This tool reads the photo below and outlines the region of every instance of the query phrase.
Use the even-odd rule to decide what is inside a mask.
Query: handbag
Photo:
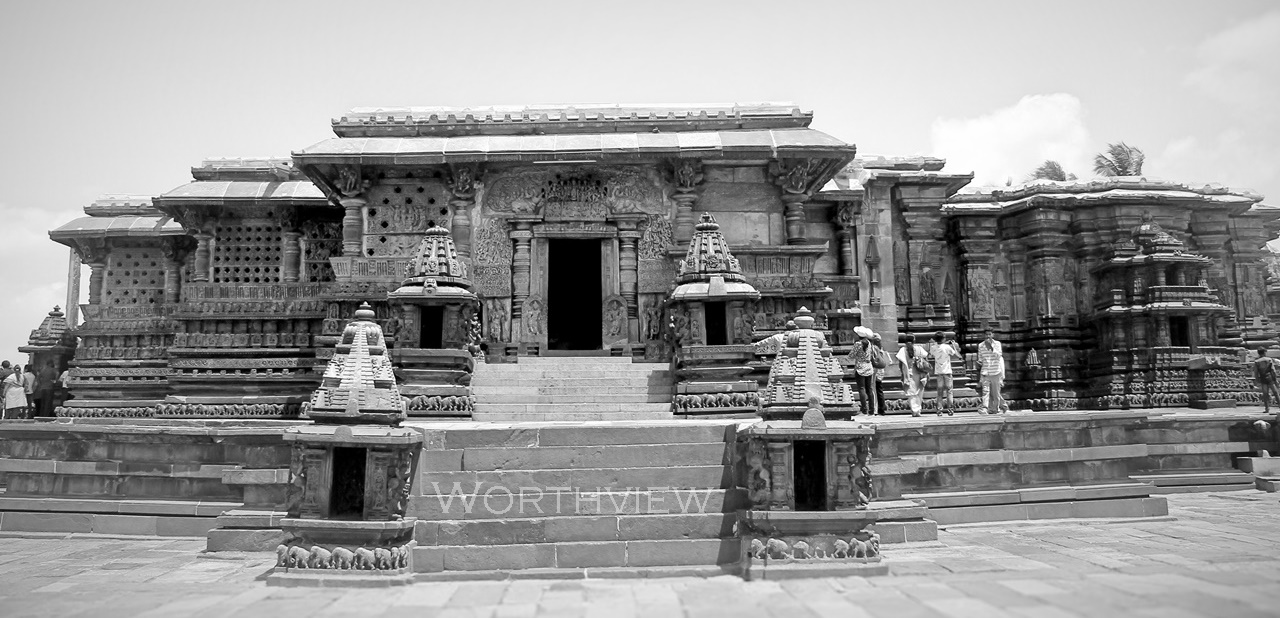
[[[924,356],[916,356],[912,358],[912,368],[916,371],[922,373],[929,373],[933,370],[933,365],[929,358]]]
[[[891,359],[890,355],[880,347],[872,347],[870,351],[870,361],[873,368],[878,369],[883,369],[889,366]]]

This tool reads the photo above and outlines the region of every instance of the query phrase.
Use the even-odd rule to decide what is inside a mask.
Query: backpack
[[[872,367],[876,369],[883,369],[889,366],[891,362],[891,358],[889,354],[881,348],[877,346],[872,346],[870,350],[871,359],[870,360]]]

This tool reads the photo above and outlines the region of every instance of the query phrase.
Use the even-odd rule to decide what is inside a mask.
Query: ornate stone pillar
[[[89,304],[94,305],[101,304],[101,300],[104,281],[106,262],[89,262],[91,272],[89,282]]]
[[[837,205],[835,222],[836,228],[836,234],[839,245],[838,253],[840,261],[839,265],[842,276],[856,276],[856,253],[854,245],[854,235],[856,231],[856,220],[859,214],[857,206],[850,202],[842,202]]]
[[[694,218],[693,211],[698,197],[696,190],[698,185],[703,179],[700,160],[676,160],[672,164],[673,170],[672,175],[675,192],[672,199],[676,202],[676,214],[673,229],[673,238],[677,244],[687,243],[692,237],[694,230]]]
[[[795,159],[776,162],[771,170],[775,181],[782,189],[781,201],[783,202],[787,245],[804,244],[807,240],[807,235],[804,205],[810,198],[811,184],[816,176],[820,166],[817,160],[810,159]]]
[[[81,274],[81,263],[80,256],[74,248],[69,253],[68,274],[67,278],[66,317],[68,326],[74,327],[79,325],[79,301]]]
[[[192,278],[193,282],[208,282],[210,279],[211,247],[211,242],[213,238],[213,234],[203,230],[194,233],[197,243]]]
[[[619,232],[619,272],[620,294],[626,302],[628,317],[632,319],[638,318],[638,242],[642,235],[638,226],[643,217],[638,215],[633,217],[619,217],[612,219],[617,224]]]
[[[531,259],[532,221],[511,220],[513,228],[509,235],[514,243],[512,262],[512,317],[513,321],[512,330],[516,332],[517,325],[514,320],[522,317],[523,305],[529,294],[530,286]]]
[[[450,165],[449,188],[453,196],[450,202],[453,213],[451,232],[458,256],[470,258],[472,227],[470,217],[470,209],[475,205],[475,187],[476,169],[469,165]]]
[[[339,202],[346,212],[342,221],[343,229],[343,255],[350,257],[360,257],[362,249],[364,229],[363,209],[368,201],[361,197],[340,198]]]
[[[792,501],[794,493],[794,481],[790,468],[791,448],[788,442],[768,442],[767,449],[770,463],[771,491],[769,498],[769,510],[784,511],[792,510]]]
[[[297,283],[300,279],[301,257],[301,246],[300,241],[303,233],[295,231],[283,231],[282,236],[283,245],[282,250],[281,279],[283,283]]]
[[[372,182],[363,178],[361,168],[354,166],[347,166],[339,169],[334,182],[334,188],[339,195],[338,201],[345,211],[343,222],[343,255],[347,257],[360,257],[363,246],[364,222],[363,209],[367,202],[365,193]]]
[[[185,248],[180,245],[180,239],[169,239],[164,242],[161,247],[164,260],[164,303],[169,304],[176,304],[180,301],[181,281],[181,271],[186,252]]]

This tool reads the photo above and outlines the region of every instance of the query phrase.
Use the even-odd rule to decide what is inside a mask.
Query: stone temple
[[[302,482],[287,436],[318,420],[313,405],[353,324],[374,325],[405,417],[396,447],[414,450],[409,496],[394,525],[405,556],[388,582],[452,571],[704,568],[749,574],[755,561],[853,560],[863,570],[878,558],[878,544],[932,538],[939,522],[1165,514],[1161,491],[1253,485],[1254,476],[1234,469],[1235,458],[1277,445],[1258,425],[1247,350],[1280,344],[1266,242],[1280,234],[1280,213],[1251,192],[1129,177],[965,190],[973,176],[932,157],[859,157],[854,145],[810,127],[814,114],[789,104],[357,109],[332,122],[334,137],[277,159],[212,159],[192,169],[192,181],[155,197],[104,197],[49,236],[72,250],[72,282],[89,266],[88,297],[51,314],[22,351],[69,372],[69,387],[51,419],[0,424],[0,529],[208,535],[210,549],[291,550],[291,499],[326,491]],[[965,356],[954,381],[960,410],[976,410],[976,350],[988,327],[1004,345],[1007,400],[1025,415],[865,423],[842,370],[858,325],[879,333],[891,353],[908,333],[924,341],[940,330],[957,339]],[[374,496],[357,449],[379,449],[376,437],[351,442],[339,426],[329,473]],[[885,383],[890,414],[907,411],[896,366]],[[814,409],[829,422],[824,429],[798,423]],[[353,397],[346,417],[373,418]],[[816,519],[774,512],[857,513]],[[330,556],[333,548],[300,547],[307,556]],[[316,522],[342,515],[315,511]]]

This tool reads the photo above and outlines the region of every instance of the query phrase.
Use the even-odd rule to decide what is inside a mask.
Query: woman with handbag
[[[1,388],[3,389],[3,402],[4,406],[3,419],[19,419],[26,418],[27,400],[24,384],[23,375],[20,371],[14,371],[4,378]]]
[[[928,376],[932,364],[925,349],[915,343],[916,337],[912,334],[906,334],[903,346],[898,350],[897,357],[901,370],[903,387],[909,403],[912,415],[916,417],[921,415],[924,392],[924,383]]]

